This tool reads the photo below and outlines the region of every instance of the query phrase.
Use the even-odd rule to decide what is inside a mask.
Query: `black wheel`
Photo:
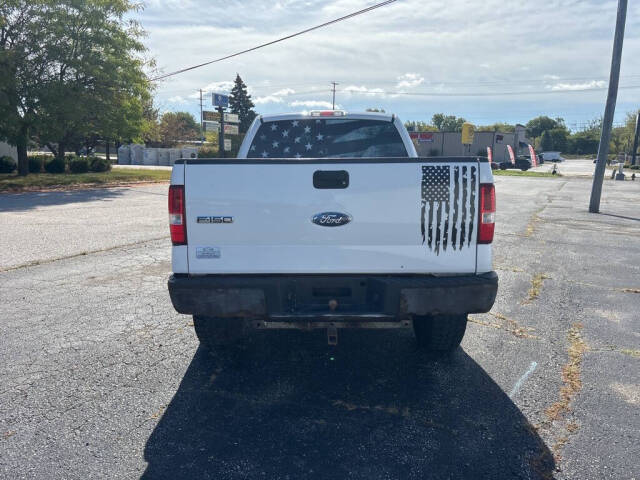
[[[418,345],[423,348],[436,355],[445,355],[455,350],[460,344],[462,340],[466,329],[467,321],[467,315],[436,315],[432,316],[413,316],[413,325],[414,331]]]
[[[506,170],[507,168],[507,166],[502,164],[500,164],[499,168],[502,170]]]
[[[521,171],[526,171],[530,168],[528,167],[525,167],[521,168]]]
[[[245,321],[241,318],[226,318],[205,316],[193,315],[194,328],[201,345],[207,348],[215,346],[230,345],[242,337],[245,331]]]

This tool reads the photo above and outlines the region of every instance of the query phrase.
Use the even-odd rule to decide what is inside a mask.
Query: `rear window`
[[[407,157],[408,154],[398,130],[390,120],[325,119],[306,118],[301,119],[264,122],[259,128],[249,149],[248,158],[338,158],[361,157]]]

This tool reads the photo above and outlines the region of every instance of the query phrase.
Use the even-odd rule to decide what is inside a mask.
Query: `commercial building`
[[[487,147],[492,147],[494,162],[509,161],[507,145],[511,145],[515,152],[528,155],[528,144],[533,142],[526,138],[526,130],[525,126],[518,124],[513,132],[475,131],[472,145],[461,145],[461,132],[409,132],[419,156],[436,156],[487,155]]]

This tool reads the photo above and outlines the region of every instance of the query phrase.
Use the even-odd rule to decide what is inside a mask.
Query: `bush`
[[[45,163],[45,172],[53,174],[64,173],[66,168],[66,164],[64,159],[60,159],[55,157],[48,159]]]
[[[105,172],[111,170],[111,162],[105,158],[97,157],[88,157],[89,169],[93,172]]]
[[[209,147],[200,147],[197,153],[197,157],[200,158],[217,158],[218,156],[218,150],[217,148]]]
[[[69,169],[71,173],[84,173],[88,172],[89,168],[89,159],[84,157],[72,157],[69,162]]]
[[[436,148],[431,148],[429,151],[429,156],[431,157],[435,156],[439,156],[440,154],[439,150]]]
[[[11,173],[16,169],[17,165],[15,161],[12,157],[6,156],[0,156],[0,173]]]
[[[28,168],[30,173],[41,173],[44,165],[46,161],[52,158],[52,157],[44,155],[33,155],[28,157]]]

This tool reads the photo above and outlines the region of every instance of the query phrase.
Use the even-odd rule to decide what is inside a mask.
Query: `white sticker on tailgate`
[[[215,259],[221,257],[221,250],[217,247],[211,247],[207,246],[205,247],[196,247],[196,258],[201,259]]]

